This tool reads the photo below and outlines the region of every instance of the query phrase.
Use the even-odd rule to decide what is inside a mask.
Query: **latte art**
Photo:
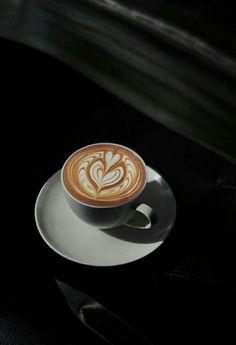
[[[96,198],[101,197],[108,195],[112,196],[116,196],[129,187],[138,174],[137,168],[134,166],[127,156],[123,155],[117,153],[113,155],[111,151],[106,152],[102,151],[95,156],[92,154],[87,155],[83,160],[78,168],[78,175],[79,185],[82,187],[83,191],[86,195],[88,194]]]
[[[121,146],[112,144],[101,144],[99,145],[93,145],[78,151],[70,157],[65,166],[64,171],[64,184],[69,192],[80,201],[94,205],[110,205],[122,203],[128,201],[134,194],[136,195],[142,189],[145,182],[145,168],[141,160],[130,150],[126,149]]]

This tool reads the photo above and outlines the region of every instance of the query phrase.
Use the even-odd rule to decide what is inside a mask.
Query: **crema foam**
[[[63,182],[66,189],[74,198],[83,203],[93,206],[116,206],[130,201],[136,197],[143,189],[146,183],[146,171],[144,163],[136,153],[129,149],[119,145],[113,144],[95,144],[83,148],[71,155],[66,162],[63,169]]]

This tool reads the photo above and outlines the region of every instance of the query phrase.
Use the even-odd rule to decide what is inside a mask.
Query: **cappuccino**
[[[108,143],[102,144],[95,144],[87,146],[77,151],[68,158],[64,165],[62,179],[66,189],[75,199],[84,204],[96,207],[110,207],[122,205],[134,199],[141,193],[145,186],[146,182],[146,170],[145,165],[141,158],[133,151],[121,145]]]

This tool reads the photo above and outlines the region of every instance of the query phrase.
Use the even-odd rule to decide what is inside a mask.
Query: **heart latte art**
[[[118,145],[112,144],[101,144],[86,147],[78,151],[69,158],[64,167],[63,180],[66,189],[76,198],[80,201],[93,205],[110,206],[120,204],[128,201],[136,195],[143,189],[146,180],[146,176],[144,164],[138,156],[130,150]]]

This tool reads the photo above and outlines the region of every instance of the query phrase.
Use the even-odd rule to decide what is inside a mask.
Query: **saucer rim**
[[[172,225],[167,234],[164,240],[158,241],[154,243],[158,245],[153,248],[151,246],[150,250],[146,254],[135,259],[131,259],[130,261],[121,262],[121,263],[98,265],[85,262],[82,260],[75,259],[73,256],[69,256],[62,251],[58,250],[55,246],[52,245],[50,241],[45,234],[39,223],[38,216],[40,197],[42,196],[43,192],[48,186],[53,178],[56,178],[56,175],[60,175],[62,169],[57,170],[54,174],[51,175],[41,188],[38,194],[35,202],[34,211],[34,215],[36,226],[40,235],[46,244],[55,252],[59,255],[68,260],[72,262],[87,266],[103,268],[108,267],[112,267],[124,265],[132,263],[141,259],[143,259],[147,256],[151,254],[163,244],[169,236],[173,229],[175,224],[177,213],[177,208],[175,196],[171,188],[164,178],[153,168],[147,165],[146,166],[148,171],[150,169],[162,177],[165,182],[170,190],[173,198],[175,214],[173,220]],[[60,176],[57,177],[60,179]]]

